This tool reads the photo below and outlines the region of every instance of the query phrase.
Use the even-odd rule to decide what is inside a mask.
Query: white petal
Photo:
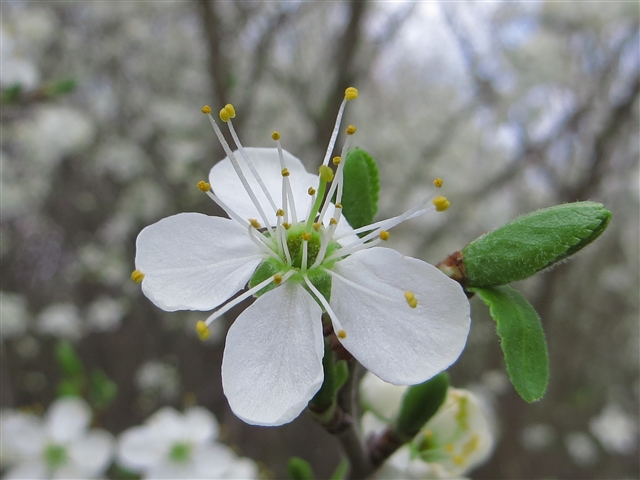
[[[193,407],[184,412],[184,427],[190,441],[195,443],[199,443],[216,438],[219,431],[219,425],[214,415],[204,407]]]
[[[261,296],[237,318],[228,332],[222,367],[223,389],[235,414],[246,422],[255,425],[275,426],[290,422],[298,416],[321,386],[323,378],[322,360],[323,354],[323,339],[320,308],[307,291],[299,284],[289,282]]]
[[[148,426],[144,425],[142,426],[134,427],[127,430],[120,435],[118,441],[117,462],[125,468],[135,472],[147,470],[157,464],[168,452],[170,446],[165,438],[160,438],[156,435],[152,435]]]
[[[112,458],[114,451],[114,438],[110,433],[104,430],[92,430],[85,436],[69,445],[68,451],[71,462],[76,471],[79,472],[79,478],[95,478],[104,472],[111,463]]]
[[[215,194],[232,209],[244,219],[253,218],[263,221],[237,175],[228,157],[225,157],[210,170],[209,181]],[[282,207],[282,178],[278,152],[276,148],[245,148],[246,152],[278,208]],[[311,198],[307,192],[309,187],[318,188],[318,176],[308,173],[301,161],[286,151],[283,151],[286,166],[290,173],[289,177],[299,222],[303,220],[302,215],[306,214]],[[248,182],[272,225],[276,225],[276,216],[273,209],[240,153],[237,150],[234,154],[243,171]]]
[[[251,480],[259,478],[259,469],[255,462],[249,458],[244,457],[236,460],[230,468],[224,474],[223,478],[227,479],[244,480]]]
[[[383,381],[371,373],[367,372],[360,383],[360,391],[363,404],[377,415],[390,421],[393,420],[398,413],[402,404],[403,399],[408,387],[393,385]]]
[[[85,401],[77,397],[65,397],[55,401],[49,408],[46,421],[48,429],[54,441],[65,443],[83,437],[92,417],[92,413],[90,408]]]
[[[334,233],[334,237],[341,237],[338,241],[339,244],[343,246],[358,242],[359,238],[353,231],[354,230],[349,224],[345,216],[341,216],[341,218]],[[334,215],[335,207],[333,203],[329,203],[323,222],[328,227],[331,219]]]
[[[142,284],[143,293],[156,305],[166,311],[187,310],[204,311],[214,309],[244,287],[264,256],[259,249],[250,239],[245,229],[233,220],[194,213],[182,213],[164,219],[142,230],[136,241],[136,268],[145,275]]]
[[[47,471],[44,462],[36,458],[27,463],[21,464],[5,473],[2,478],[6,480],[21,479],[26,480],[43,479],[47,478]]]
[[[225,478],[223,474],[230,469],[236,460],[236,456],[232,449],[225,445],[214,443],[208,443],[199,446],[193,453],[192,462],[194,474],[193,478],[202,478],[206,479],[217,478]]]
[[[23,459],[30,459],[40,456],[48,439],[48,433],[41,420],[35,416],[21,412],[15,411],[3,411],[0,420],[0,437],[2,440],[2,448],[1,453],[2,463],[13,463]]]
[[[163,442],[168,446],[177,441],[182,441],[188,438],[189,433],[186,428],[184,416],[172,407],[163,407],[157,411],[151,416],[145,422],[149,429],[149,435]]]
[[[335,276],[333,278],[330,304],[338,318],[334,320],[334,329],[344,329],[348,337],[340,340],[347,350],[369,370],[385,381],[398,385],[416,384],[425,381],[450,366],[459,356],[465,345],[470,325],[469,303],[460,285],[431,265],[386,248],[372,248],[354,254],[333,266],[332,270],[348,280],[365,288],[368,292],[357,288]],[[418,302],[417,308],[411,308],[404,297],[405,291],[413,292]],[[381,299],[370,291],[386,297]]]

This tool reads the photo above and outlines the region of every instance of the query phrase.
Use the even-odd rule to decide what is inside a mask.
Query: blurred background
[[[329,476],[339,462],[338,444],[305,414],[281,429],[246,426],[231,413],[221,389],[220,370],[225,333],[239,309],[223,317],[209,341],[200,342],[193,327],[204,315],[196,312],[164,313],[149,302],[128,276],[134,268],[135,238],[143,227],[178,212],[222,213],[195,186],[224,155],[200,107],[209,103],[214,111],[231,101],[239,112],[234,124],[245,146],[272,146],[271,131],[280,130],[283,146],[313,170],[321,160],[345,86],[357,86],[361,96],[348,107],[346,121],[359,127],[354,142],[376,158],[382,178],[378,219],[399,214],[425,195],[434,177],[441,177],[452,207],[444,214],[423,217],[398,227],[389,243],[403,253],[434,263],[484,233],[523,213],[564,202],[593,199],[613,211],[612,223],[600,239],[570,262],[516,285],[536,307],[543,321],[550,353],[551,377],[547,395],[535,404],[525,404],[509,384],[493,322],[479,299],[472,299],[473,325],[466,350],[450,371],[454,385],[483,391],[495,409],[499,438],[493,458],[470,475],[474,479],[638,478],[639,326],[639,6],[638,2],[461,2],[419,3],[350,1],[334,2],[190,2],[1,2],[1,262],[1,407],[43,411],[65,386],[55,351],[60,340],[70,341],[107,400],[97,407],[97,424],[115,434],[140,423],[161,406],[203,405],[213,411],[223,425],[223,441],[261,463],[265,476],[283,478],[290,454],[308,459],[321,479]]]

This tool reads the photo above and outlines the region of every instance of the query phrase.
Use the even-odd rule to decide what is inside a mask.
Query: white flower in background
[[[180,384],[179,373],[175,367],[166,363],[156,360],[152,360],[143,364],[136,372],[135,377],[136,387],[142,391],[156,391],[164,400],[169,400],[177,398],[180,392]]]
[[[0,338],[4,339],[20,337],[26,333],[28,322],[28,316],[25,297],[19,294],[0,292]]]
[[[203,339],[208,336],[208,325],[240,302],[254,295],[259,298],[238,317],[228,332],[222,368],[223,389],[236,416],[251,424],[273,426],[289,422],[298,416],[322,385],[324,344],[321,314],[327,311],[340,343],[366,368],[387,381],[403,385],[421,383],[453,364],[465,346],[470,324],[468,300],[459,285],[431,265],[376,245],[389,238],[388,230],[404,221],[433,210],[444,211],[450,204],[443,196],[427,197],[404,214],[354,230],[342,217],[343,170],[350,136],[356,129],[349,125],[341,157],[334,157],[335,172],[328,166],[347,101],[357,97],[357,89],[348,88],[318,177],[306,172],[302,162],[281,148],[277,131],[272,136],[278,148],[243,148],[231,123],[236,111],[230,104],[220,111],[220,118],[227,123],[238,149],[233,153],[207,107],[203,108],[228,156],[211,169],[209,181],[197,185],[229,215],[230,219],[187,212],[169,217],[144,229],[137,238],[135,281],[141,281],[144,295],[165,311],[218,309],[197,327]],[[249,290],[228,301],[249,283]]]
[[[37,316],[37,328],[39,332],[52,335],[56,337],[65,338],[76,340],[82,337],[82,324],[77,307],[70,303],[61,303],[48,306]]]
[[[103,296],[90,304],[87,313],[87,326],[96,331],[110,331],[117,330],[126,311],[126,307],[123,301]]]
[[[245,458],[238,458],[230,448],[214,441],[218,434],[219,426],[213,414],[201,407],[192,407],[182,414],[169,407],[164,407],[148,418],[143,425],[131,428],[120,435],[118,442],[118,464],[131,471],[142,474],[144,478],[163,479],[198,479],[241,478],[246,479],[257,478],[258,470],[253,462]]]
[[[114,446],[114,438],[107,431],[99,429],[88,429],[92,416],[91,408],[82,400],[74,397],[67,397],[56,400],[50,407],[44,419],[25,413],[16,411],[2,412],[1,432],[2,436],[2,464],[9,467],[3,479],[86,479],[100,477],[111,463]]]
[[[637,440],[638,432],[637,419],[624,412],[620,406],[616,404],[608,404],[599,416],[591,420],[589,424],[591,433],[595,436],[607,452],[616,454],[627,455],[637,452]]]
[[[445,401],[438,411],[425,425],[413,441],[402,447],[390,457],[375,476],[382,479],[397,478],[401,479],[458,478],[488,460],[493,449],[495,440],[491,418],[486,408],[474,394],[466,390],[449,387]],[[362,402],[367,410],[363,418],[363,428],[366,434],[384,429],[388,423],[393,421],[400,409],[403,396],[407,388],[388,384],[368,373],[361,383]]]
[[[596,444],[588,434],[581,432],[571,432],[565,436],[564,440],[565,446],[570,456],[576,465],[587,468],[596,464],[598,460],[598,454],[599,452]]]

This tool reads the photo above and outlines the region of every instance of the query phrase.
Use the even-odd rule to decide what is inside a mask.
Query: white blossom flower
[[[37,328],[39,332],[62,338],[77,340],[82,337],[82,321],[77,307],[70,303],[59,303],[48,306],[38,315],[37,322]]]
[[[110,465],[115,441],[109,432],[99,429],[87,430],[92,416],[89,406],[81,399],[74,397],[65,397],[57,400],[51,405],[44,420],[23,412],[11,411],[2,413],[1,431],[2,435],[2,464],[10,466],[3,479],[42,479],[46,478],[63,479],[86,479],[99,477]]]
[[[23,336],[27,330],[29,317],[27,312],[26,299],[22,295],[0,291],[0,339],[16,338]]]
[[[454,478],[458,479],[487,460],[492,452],[495,441],[494,430],[489,413],[478,397],[469,391],[449,387],[445,401],[438,411],[425,425],[413,441],[402,447],[390,457],[376,474],[376,478],[387,479],[392,478],[409,479]],[[368,373],[361,383],[362,400],[367,411],[363,417],[363,429],[367,434],[384,429],[388,423],[393,421],[400,410],[403,396],[407,388],[388,384]]]
[[[637,419],[627,414],[618,404],[608,403],[599,416],[592,419],[589,423],[589,427],[592,434],[596,437],[607,452],[615,454],[626,455],[630,455],[637,451],[637,440],[638,432]]]
[[[192,407],[182,414],[169,407],[164,407],[147,419],[143,425],[131,428],[120,435],[118,443],[118,464],[133,472],[140,473],[146,478],[161,479],[199,479],[241,478],[246,479],[257,478],[258,469],[251,460],[240,458],[228,447],[214,441],[218,434],[219,426],[213,414],[201,407]]]
[[[219,116],[227,124],[238,150],[232,151],[207,107],[203,107],[228,157],[212,167],[208,182],[197,185],[227,213],[230,219],[188,212],[168,217],[144,229],[137,238],[135,281],[141,281],[144,294],[162,310],[217,310],[197,326],[203,338],[208,334],[208,325],[240,302],[254,295],[259,298],[238,317],[228,332],[222,368],[223,389],[236,416],[251,424],[273,426],[289,422],[298,416],[322,385],[324,344],[321,314],[327,312],[339,341],[366,368],[388,382],[407,385],[422,382],[450,366],[464,349],[470,324],[468,301],[460,285],[427,263],[376,245],[389,238],[389,229],[410,218],[435,210],[444,211],[450,204],[444,196],[427,197],[404,214],[353,230],[342,216],[343,170],[350,136],[356,129],[349,125],[341,157],[334,157],[335,172],[328,166],[347,101],[357,97],[357,89],[348,88],[318,177],[307,172],[302,162],[281,148],[278,131],[272,134],[277,148],[243,148],[233,127],[234,107],[227,104]],[[228,301],[249,283],[249,290]]]

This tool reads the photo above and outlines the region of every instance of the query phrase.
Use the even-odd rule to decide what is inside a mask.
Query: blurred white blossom
[[[598,457],[598,449],[595,443],[588,434],[581,432],[572,432],[565,436],[564,441],[566,449],[576,465],[583,467],[588,467],[597,463]]]
[[[176,398],[180,392],[180,381],[178,373],[175,367],[166,363],[156,360],[152,360],[145,363],[136,371],[135,378],[136,386],[142,391],[153,391],[158,393],[163,399],[168,400]]]
[[[230,448],[215,441],[219,430],[218,423],[212,413],[201,407],[192,407],[182,414],[169,407],[164,407],[148,418],[143,425],[131,428],[121,434],[118,441],[118,463],[126,469],[143,475],[143,478],[164,479],[218,479],[227,478],[250,479],[257,478],[258,472],[257,466],[247,458],[238,458]]]
[[[122,319],[127,310],[123,301],[104,296],[99,298],[90,304],[87,314],[87,324],[92,330],[99,331],[112,331],[118,329]]]
[[[1,463],[9,468],[3,478],[8,479],[87,479],[100,477],[110,465],[114,447],[114,439],[107,431],[99,429],[88,430],[92,415],[90,408],[83,400],[75,397],[67,397],[56,400],[50,407],[44,419],[20,411],[3,411],[1,415],[2,450]]]
[[[0,291],[0,338],[4,339],[20,337],[25,334],[28,324],[28,316],[25,298],[21,295],[12,293],[8,293]]]
[[[402,447],[390,457],[376,474],[376,478],[384,479],[395,478],[401,479],[458,478],[488,460],[493,450],[495,440],[494,427],[491,422],[491,416],[478,397],[469,391],[449,387],[445,401],[438,411],[425,425],[413,441]],[[361,390],[364,406],[368,409],[363,418],[363,428],[367,434],[383,429],[388,421],[392,421],[399,411],[404,393],[408,387],[389,385],[368,372],[362,383]]]
[[[536,425],[531,425],[523,429],[521,436],[521,442],[526,449],[533,450],[541,450],[551,445],[555,439],[556,433],[554,428],[552,425],[544,424],[534,424]]]
[[[626,455],[637,452],[637,440],[638,432],[637,419],[624,412],[620,406],[616,404],[607,404],[600,415],[590,421],[589,425],[591,433],[597,438],[606,451],[610,453]]]
[[[81,338],[82,334],[82,324],[77,307],[70,303],[60,303],[48,306],[37,316],[37,328],[39,332],[52,335],[56,337],[66,338],[74,340]]]

